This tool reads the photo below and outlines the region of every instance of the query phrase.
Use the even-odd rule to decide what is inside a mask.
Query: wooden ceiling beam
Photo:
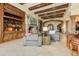
[[[64,16],[59,16],[55,17],[51,16],[53,17],[42,17],[42,19],[49,19],[56,18],[60,18]]]
[[[44,16],[51,15],[52,13],[52,15],[60,13],[63,13],[67,10],[65,9],[61,10],[59,10],[54,12],[50,12],[41,14],[37,15],[41,17],[42,16]]]
[[[62,20],[49,20],[42,23],[44,24],[52,21],[64,23],[63,22]]]
[[[62,13],[57,13],[48,15],[40,16],[41,17],[48,17],[58,15],[66,13],[64,12],[60,12]]]
[[[46,12],[53,11],[59,9],[66,8],[70,5],[67,3],[66,4],[54,7],[53,7],[46,9],[34,12],[36,14],[38,14]]]
[[[62,14],[52,15],[41,17],[42,19],[46,19],[57,18],[63,17],[64,13],[60,13]]]
[[[30,11],[31,9],[31,11],[39,8],[47,6],[52,4],[54,3],[42,3],[35,5],[29,8]]]
[[[53,14],[46,16],[40,16],[43,17],[49,17],[53,16],[64,15],[64,13],[59,13],[57,14]]]

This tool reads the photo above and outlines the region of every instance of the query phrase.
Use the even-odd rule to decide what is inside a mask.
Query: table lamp
[[[48,31],[48,28],[47,27],[43,27],[43,31]]]
[[[43,27],[43,32],[44,36],[48,36],[47,35],[48,28],[47,27]]]

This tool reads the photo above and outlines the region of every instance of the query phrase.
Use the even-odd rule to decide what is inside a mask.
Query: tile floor
[[[15,40],[4,43],[0,44],[0,56],[70,56],[71,55],[70,52],[66,46],[65,43],[64,44],[62,39],[60,42],[52,42],[52,44],[50,45],[43,45],[42,47],[34,46],[23,46],[23,39],[17,39],[19,40]]]

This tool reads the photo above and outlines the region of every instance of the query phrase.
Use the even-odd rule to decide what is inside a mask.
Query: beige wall
[[[75,3],[71,4],[71,9],[70,7],[71,13],[71,15],[69,16],[75,15],[79,15],[79,3]],[[69,18],[69,20],[68,18],[69,22],[68,26],[69,24],[68,28],[68,32],[73,33],[75,33],[75,22],[74,24],[75,20],[72,18],[73,19]]]
[[[71,33],[75,33],[75,23],[73,22],[75,22],[73,18],[71,20],[70,16],[75,15],[79,15],[79,3],[72,3],[70,9],[69,7],[70,11],[70,15],[67,15],[69,16],[64,18],[64,22],[63,27],[65,33],[66,31],[66,26],[65,22],[68,21],[70,22],[68,22],[68,26],[67,29],[68,27],[68,32]]]
[[[71,10],[71,15],[79,15],[79,3],[74,3],[73,5],[72,3]],[[73,25],[73,33],[75,33],[75,21],[73,17],[72,21],[71,26]]]
[[[73,3],[71,6],[71,15],[79,15],[79,3]]]

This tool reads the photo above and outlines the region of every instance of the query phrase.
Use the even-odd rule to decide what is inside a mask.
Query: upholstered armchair
[[[24,40],[24,46],[30,46],[28,45],[32,46],[36,46],[34,45],[38,46],[42,46],[42,37],[37,34],[30,34],[32,35],[27,35]]]

